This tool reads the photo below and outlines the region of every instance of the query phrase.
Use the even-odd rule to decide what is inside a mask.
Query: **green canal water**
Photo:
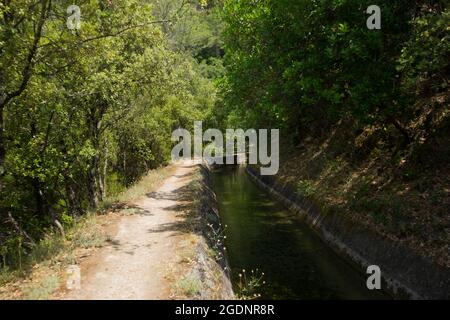
[[[227,251],[232,275],[232,280],[235,287],[239,281],[239,275],[244,268],[248,275],[252,269],[258,269],[264,273],[265,284],[257,289],[264,299],[387,299],[386,295],[379,291],[371,291],[366,288],[366,276],[359,272],[330,249],[306,224],[298,215],[289,211],[283,206],[254,184],[245,172],[245,168],[236,166],[225,166],[214,171],[213,176],[214,188],[217,196],[222,223],[228,226],[225,230]]]

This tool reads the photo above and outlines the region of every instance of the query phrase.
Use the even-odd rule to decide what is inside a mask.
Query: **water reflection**
[[[287,210],[255,185],[245,173],[244,168],[228,166],[215,170],[213,179],[223,223],[227,225],[226,234],[226,243],[234,282],[238,281],[238,275],[242,269],[250,270],[257,268],[264,271],[266,284],[260,290],[262,298],[271,299],[381,299],[386,297],[383,293],[368,290],[366,286],[366,278],[339,257],[320,240],[297,215]]]

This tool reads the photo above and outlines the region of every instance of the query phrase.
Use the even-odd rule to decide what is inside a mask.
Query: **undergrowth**
[[[76,250],[102,247],[108,238],[101,224],[100,218],[103,213],[114,204],[125,202],[132,201],[142,196],[151,191],[170,174],[171,166],[151,171],[137,183],[117,196],[111,197],[102,204],[97,212],[89,212],[80,218],[71,220],[70,224],[66,224],[64,229],[64,234],[57,228],[49,229],[43,238],[35,243],[32,248],[25,251],[23,247],[23,243],[19,242],[16,251],[14,263],[6,263],[4,257],[0,264],[0,288],[11,282],[20,281],[28,277],[32,277],[33,269],[38,265],[48,266],[57,263],[64,265],[68,265],[76,263]],[[54,291],[58,286],[52,274],[40,284],[36,286],[23,288],[23,294],[25,298],[36,299],[40,299],[50,295],[50,291]]]

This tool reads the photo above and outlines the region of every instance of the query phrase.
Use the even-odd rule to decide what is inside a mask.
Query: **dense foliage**
[[[374,1],[346,0],[291,1],[287,0],[228,0],[225,5],[226,39],[228,74],[223,84],[224,92],[230,112],[229,121],[234,122],[239,121],[254,125],[288,127],[296,141],[308,135],[322,135],[334,124],[341,119],[349,116],[363,124],[381,123],[394,125],[404,136],[407,141],[410,137],[403,123],[413,114],[412,107],[416,98],[418,81],[423,82],[425,89],[435,93],[448,91],[449,58],[449,7],[447,1],[380,0],[376,3],[381,9],[382,30],[368,30],[366,9]]]
[[[72,1],[31,0],[11,1],[0,1],[0,255],[4,264],[13,266],[20,251],[30,249],[56,221],[66,225],[90,208],[95,209],[108,196],[130,185],[150,169],[168,162],[172,145],[170,132],[179,127],[190,128],[195,120],[206,119],[215,101],[214,73],[220,72],[220,65],[208,63],[208,59],[219,56],[202,52],[215,52],[219,42],[210,43],[213,31],[202,27],[200,35],[190,32],[195,39],[195,48],[186,48],[184,30],[199,21],[205,24],[214,19],[213,5],[201,2],[176,0],[163,2],[172,6],[170,10],[161,12],[161,2],[139,0],[111,1],[76,1],[81,10],[81,29],[70,31],[66,25],[68,15],[67,10]]]
[[[169,160],[172,130],[181,127],[191,130],[194,120],[205,120],[210,127],[227,126],[281,128],[283,140],[296,145],[307,137],[326,137],[335,124],[350,118],[361,130],[368,125],[397,130],[404,146],[424,136],[413,133],[411,120],[424,113],[418,106],[419,99],[449,94],[450,15],[448,0],[378,0],[382,15],[381,30],[370,30],[366,27],[368,0],[240,0],[216,0],[81,0],[76,3],[81,9],[81,29],[72,31],[67,28],[68,7],[73,1],[29,0],[0,0],[0,247],[1,265],[15,266],[18,255],[31,249],[56,224],[68,225],[89,209],[96,209],[105,199],[132,184],[150,169],[163,165]],[[431,122],[423,121],[424,131],[433,131]]]
[[[375,232],[408,245],[420,254],[442,265],[449,266],[450,217],[448,211],[450,200],[450,107],[450,2],[445,0],[227,0],[224,7],[225,33],[225,63],[227,71],[221,85],[226,110],[223,114],[224,126],[280,128],[281,159],[277,182],[292,185],[300,196],[308,198],[320,211],[339,214],[366,226]],[[369,30],[366,23],[368,18],[367,7],[377,4],[381,10],[381,29]]]

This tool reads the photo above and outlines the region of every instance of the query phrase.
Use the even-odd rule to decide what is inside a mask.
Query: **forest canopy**
[[[213,79],[222,72],[221,64],[213,59],[221,58],[220,43],[215,25],[217,15],[213,3],[180,0],[160,1],[129,0],[123,1],[76,1],[81,12],[80,29],[68,30],[68,8],[72,1],[24,0],[20,1],[0,1],[0,253],[3,265],[14,265],[20,252],[30,250],[39,239],[58,222],[66,227],[88,210],[94,210],[109,196],[116,194],[133,183],[149,170],[168,163],[172,145],[171,132],[178,127],[191,128],[194,120],[205,120],[215,104],[216,91]]]
[[[288,155],[309,147],[306,142],[322,143],[329,147],[330,140],[341,142],[329,155],[324,152],[313,152],[313,173],[320,155],[337,165],[343,158],[351,164],[342,170],[348,172],[374,154],[373,176],[385,175],[379,185],[386,186],[397,178],[405,189],[417,191],[408,184],[414,180],[421,193],[426,188],[414,179],[417,175],[414,170],[426,163],[428,184],[449,164],[448,132],[450,125],[448,107],[449,90],[450,14],[448,0],[379,0],[376,4],[381,8],[381,30],[368,30],[366,22],[369,16],[366,10],[374,1],[351,0],[79,0],[76,5],[81,9],[80,28],[68,29],[67,22],[72,1],[32,0],[0,0],[0,267],[16,267],[23,253],[29,253],[57,224],[67,228],[88,212],[98,210],[108,199],[132,185],[150,170],[165,165],[170,161],[171,133],[178,128],[192,130],[194,121],[204,121],[204,128],[280,128],[283,144],[296,150]],[[408,219],[418,225],[414,219],[399,215],[385,219],[394,231],[404,236]],[[361,190],[374,190],[375,197],[383,193],[396,194],[391,190],[366,183],[361,177]],[[429,240],[429,232],[423,232],[425,239],[438,248],[446,235]],[[448,193],[441,192],[430,201],[445,209],[442,204]],[[357,196],[345,190],[344,200],[338,202],[347,206]],[[334,139],[338,125],[344,128],[342,137]],[[405,159],[415,159],[415,166],[407,167]],[[443,225],[428,217],[427,225]],[[311,186],[309,175],[302,185]],[[398,228],[400,217],[405,224]]]
[[[369,16],[365,11],[374,1],[348,0],[297,1],[281,0],[263,0],[257,1],[231,0],[226,2],[223,15],[226,22],[225,37],[227,75],[223,85],[231,121],[238,120],[253,125],[282,127],[292,129],[294,139],[299,140],[311,134],[320,135],[341,119],[348,116],[363,124],[385,123],[395,125],[404,135],[406,140],[412,138],[405,128],[405,123],[411,119],[417,95],[425,92],[437,94],[448,90],[450,73],[448,54],[450,45],[449,30],[450,13],[447,1],[382,0],[377,2],[382,12],[380,30],[369,30],[365,24]]]

